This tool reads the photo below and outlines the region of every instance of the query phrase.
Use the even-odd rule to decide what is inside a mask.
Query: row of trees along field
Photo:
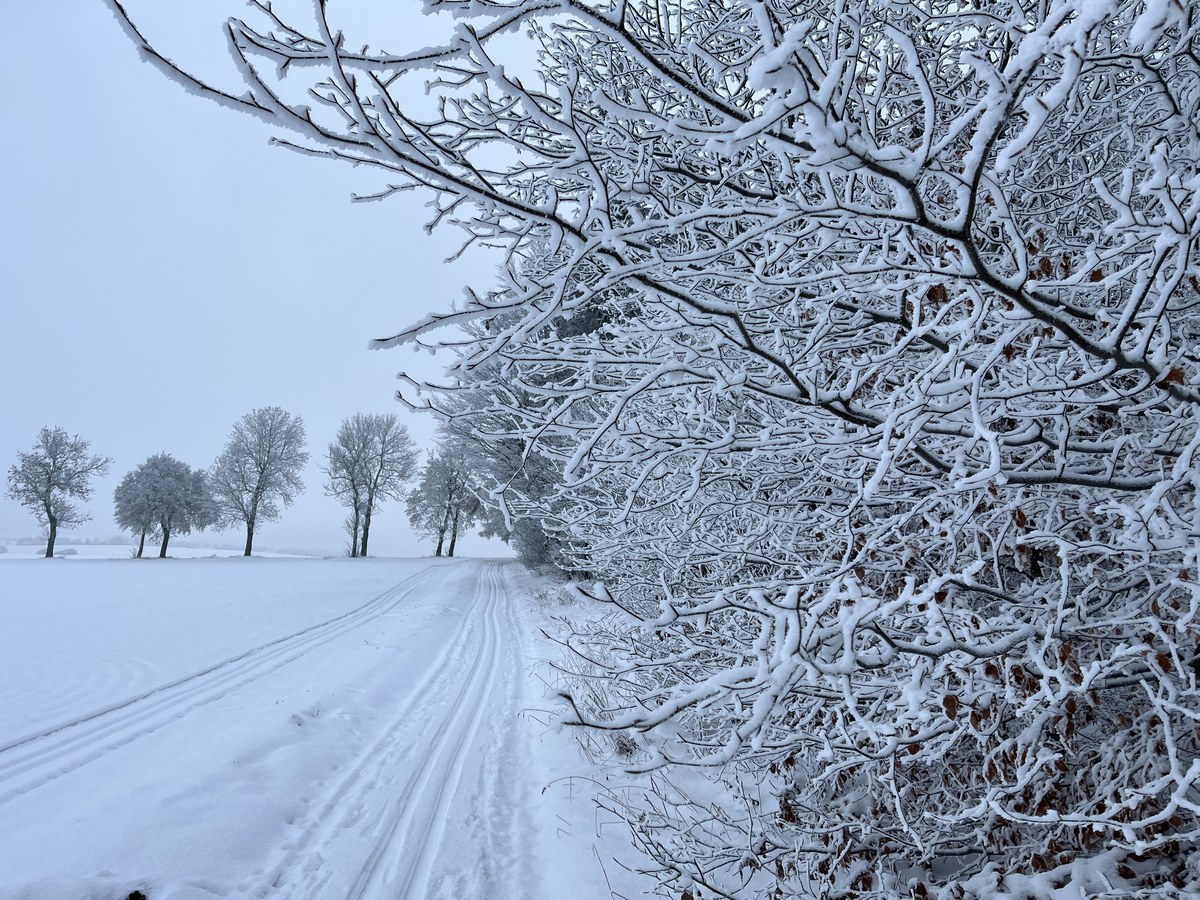
[[[337,498],[349,510],[344,524],[349,538],[349,556],[367,556],[373,514],[385,499],[404,500],[412,529],[417,535],[435,540],[435,556],[454,556],[458,537],[474,525],[482,508],[482,485],[466,466],[467,461],[452,433],[442,429],[418,474],[419,454],[409,434],[394,414],[378,415],[356,414],[343,422],[334,441],[329,446],[325,470],[328,476],[327,493]],[[415,476],[416,486],[407,487]]]
[[[244,555],[251,556],[257,526],[277,519],[303,490],[301,472],[308,461],[303,420],[277,407],[254,409],[235,424],[221,454],[209,469],[194,468],[167,453],[155,454],[124,475],[114,492],[114,520],[138,539],[137,558],[143,557],[147,536],[159,539],[159,557],[166,557],[171,537],[207,529],[243,525],[246,533]],[[480,507],[477,495],[449,442],[444,438],[430,454],[415,489],[404,490],[416,471],[420,454],[398,416],[357,414],[345,420],[329,447],[324,470],[328,477],[326,491],[350,510],[345,523],[350,540],[349,556],[366,556],[373,514],[386,499],[405,499],[414,531],[436,540],[436,554],[441,556],[447,534],[452,557],[459,534],[472,525]],[[93,479],[108,474],[112,459],[90,453],[90,442],[57,427],[42,428],[31,451],[19,454],[8,475],[8,495],[30,510],[47,530],[46,558],[53,557],[58,531],[90,521],[90,514],[80,505],[91,497]]]
[[[381,172],[389,194],[422,185],[438,221],[505,255],[501,283],[475,287],[461,304],[379,343],[438,343],[436,328],[461,328],[443,343],[460,357],[446,385],[409,399],[442,410],[458,435],[495,448],[491,475],[509,526],[534,520],[527,546],[596,581],[586,592],[614,612],[565,639],[576,655],[567,715],[651,775],[646,789],[604,796],[652,860],[645,872],[669,898],[1191,896],[1200,890],[1200,54],[1200,5],[1179,0],[716,0],[428,0],[423,8],[456,21],[442,44],[406,48],[385,4],[377,37],[362,14],[344,36],[325,2],[285,16],[278,5],[254,0],[224,33],[244,83],[229,91],[179,68],[122,18],[144,57],[188,89],[289,132],[278,143]]]

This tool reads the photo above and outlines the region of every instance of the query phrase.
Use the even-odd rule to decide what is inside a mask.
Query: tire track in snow
[[[341,893],[330,881],[340,873],[327,862],[339,855],[334,848],[361,819],[375,817],[365,839],[370,848],[346,895],[349,900],[420,900],[425,897],[429,878],[444,836],[454,798],[479,728],[491,707],[490,700],[500,672],[501,651],[499,606],[505,601],[497,564],[482,567],[471,611],[381,733],[358,757],[354,766],[307,819],[299,837],[271,869],[257,897],[285,890],[287,897],[321,900]],[[446,673],[466,670],[466,676],[456,684],[446,684]],[[426,741],[404,742],[404,736],[414,733],[426,736]],[[386,799],[382,811],[371,803],[382,796]]]
[[[391,611],[442,566],[427,566],[355,609],[273,640],[184,677],[92,713],[0,746],[0,805],[13,800],[173,722],[243,686],[272,673],[349,632]]]

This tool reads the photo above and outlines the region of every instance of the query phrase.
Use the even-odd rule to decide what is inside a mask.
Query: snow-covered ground
[[[624,851],[624,833],[594,809],[590,783],[615,776],[587,766],[569,735],[546,726],[547,687],[538,659],[550,651],[538,633],[537,583],[514,563],[481,561],[222,558],[33,560],[11,551],[0,556],[0,898],[124,900],[135,889],[151,900],[224,897],[323,898],[604,898],[637,895],[636,883],[611,857]]]
[[[61,539],[56,542],[55,556],[64,559],[130,559],[136,548],[135,543],[121,544],[105,544],[77,543]],[[173,541],[169,545],[168,558],[183,559],[243,556],[243,550],[231,547],[215,547],[204,545],[194,545]],[[0,542],[0,561],[19,559],[42,559],[45,555],[45,542],[29,543]],[[148,537],[144,551],[144,558],[157,558],[159,551],[158,542]],[[294,558],[297,554],[255,550],[255,556],[262,558]]]

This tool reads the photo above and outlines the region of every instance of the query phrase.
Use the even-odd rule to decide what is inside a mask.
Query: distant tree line
[[[259,525],[276,520],[304,489],[301,473],[309,459],[303,420],[276,406],[255,409],[236,422],[221,453],[208,469],[195,468],[165,452],[155,454],[124,475],[114,492],[114,519],[137,539],[137,558],[144,556],[147,537],[159,541],[159,558],[166,558],[171,537],[214,528],[245,526],[244,555],[250,556]],[[328,477],[326,492],[347,507],[348,554],[353,557],[367,556],[373,518],[385,500],[405,500],[415,532],[436,542],[436,554],[453,556],[459,535],[476,521],[481,507],[477,489],[466,471],[468,456],[447,439],[440,439],[428,458],[415,488],[406,489],[418,469],[420,454],[406,427],[395,414],[356,414],[344,420],[328,450],[324,470]],[[31,511],[46,531],[46,558],[53,557],[59,529],[85,524],[92,517],[80,505],[91,497],[93,478],[107,476],[112,458],[91,454],[89,442],[58,427],[45,427],[30,450],[19,454],[8,475],[8,495]]]

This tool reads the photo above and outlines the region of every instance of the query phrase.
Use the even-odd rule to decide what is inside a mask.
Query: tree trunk
[[[435,556],[441,557],[445,535],[449,527],[451,513],[454,500],[454,493],[453,484],[447,486],[447,501],[444,510],[442,523],[438,531],[438,543]]]
[[[456,507],[451,526],[451,538],[447,556],[454,557],[459,525],[460,509]]]
[[[159,558],[166,558],[168,545],[170,534],[169,528],[163,527],[163,536],[159,554]]]
[[[248,513],[246,518],[247,528],[247,535],[245,547],[243,555],[247,557],[252,556],[252,548],[258,508],[262,500],[261,489],[261,476],[260,478],[260,486],[255,491],[251,497],[248,507]]]
[[[146,531],[144,528],[140,534],[140,538],[136,556],[139,559],[143,557],[146,535]]]
[[[352,509],[351,542],[349,557],[356,558],[359,554],[359,514],[357,509]]]
[[[48,516],[48,541],[45,553],[45,558],[53,558],[54,554],[54,549],[57,533],[57,522],[56,518],[52,516]]]
[[[369,503],[363,517],[363,522],[359,552],[359,556],[367,557],[367,548],[371,518],[371,509]]]

